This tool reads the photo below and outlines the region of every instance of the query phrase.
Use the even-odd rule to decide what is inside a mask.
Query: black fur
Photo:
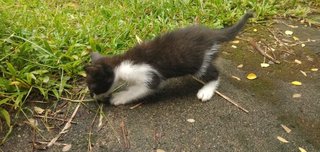
[[[233,39],[243,27],[249,18],[252,17],[252,13],[246,13],[236,24],[230,27],[218,30],[213,30],[203,26],[196,25],[180,29],[167,33],[152,40],[137,45],[129,50],[124,54],[118,55],[111,57],[99,57],[99,54],[93,52],[92,59],[92,64],[86,67],[87,81],[90,91],[96,94],[99,94],[108,91],[114,79],[113,69],[123,61],[128,60],[138,64],[139,63],[147,64],[153,67],[160,75],[156,73],[151,73],[153,81],[147,82],[148,87],[151,89],[157,88],[161,81],[169,78],[182,76],[190,74],[197,74],[203,63],[205,54],[207,50],[211,49],[211,47]],[[218,72],[216,68],[211,65],[209,65],[206,72],[201,77],[207,81],[218,79]]]

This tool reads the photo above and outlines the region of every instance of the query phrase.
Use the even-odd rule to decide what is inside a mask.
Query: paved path
[[[218,90],[250,111],[246,114],[216,94],[210,102],[201,102],[196,99],[196,92],[202,86],[190,77],[170,80],[165,88],[155,95],[145,100],[147,102],[134,109],[129,108],[135,104],[118,107],[106,106],[102,109],[106,116],[102,120],[102,126],[99,126],[99,116],[93,126],[91,139],[92,151],[152,151],[158,149],[166,151],[238,151],[299,151],[298,147],[302,147],[309,152],[320,151],[320,72],[310,72],[311,67],[320,68],[320,60],[319,51],[320,45],[319,41],[306,43],[304,48],[299,45],[289,48],[294,51],[295,55],[289,55],[283,52],[284,48],[274,45],[275,53],[282,64],[274,64],[267,68],[261,68],[259,63],[263,62],[263,57],[246,42],[241,39],[239,44],[227,44],[223,48],[222,56],[218,64],[221,68],[222,74],[221,84]],[[62,137],[60,143],[67,143],[72,145],[71,151],[88,151],[88,135],[95,112],[87,109],[97,110],[97,105],[92,103],[88,107],[82,106],[74,119],[78,124],[73,125],[68,133]],[[15,129],[8,143],[0,148],[4,151],[32,151],[32,129],[28,126],[23,124]],[[319,29],[302,27],[298,24],[299,28],[292,28],[279,22],[270,29],[282,31],[291,30],[302,41],[308,39],[319,39],[320,33]],[[252,27],[246,29],[241,38],[254,37],[256,41],[260,41],[271,44],[276,40],[269,36],[270,32],[264,27]],[[52,139],[61,129],[64,125],[52,125],[57,129],[47,132],[39,122],[43,130],[42,135],[47,139]],[[257,80],[247,80],[246,75],[251,72],[257,73]],[[48,151],[61,151],[63,146],[54,146]],[[296,80],[302,82],[302,86],[294,86],[290,83]],[[289,127],[292,131],[287,134],[280,124]],[[282,136],[288,143],[280,142],[277,137]],[[301,94],[301,98],[292,98],[293,94]],[[38,134],[37,141],[45,141]],[[235,80],[232,76],[240,77],[241,81]],[[296,64],[295,59],[299,60],[303,64]],[[238,64],[243,64],[243,68],[237,68]],[[189,119],[195,119],[193,123],[186,121]],[[69,109],[69,115],[73,112],[73,108]],[[306,72],[307,76],[303,75],[300,70]],[[253,32],[253,28],[257,28],[257,32]],[[238,46],[232,49],[231,45]],[[75,107],[75,103],[70,106],[69,107]],[[282,35],[286,39],[291,39]],[[285,22],[290,25],[293,23]]]

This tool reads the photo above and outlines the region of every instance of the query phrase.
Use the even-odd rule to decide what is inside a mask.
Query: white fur
[[[218,50],[220,46],[221,45],[215,44],[210,48],[210,49],[205,52],[202,64],[200,68],[196,74],[195,75],[196,77],[200,77],[204,75],[206,72],[208,67],[211,63],[213,54],[218,52]]]
[[[202,101],[207,101],[211,99],[214,94],[214,93],[217,88],[219,84],[219,79],[216,80],[212,81],[211,81],[203,86],[198,92],[197,95],[198,99],[200,99]]]
[[[115,71],[115,80],[114,84],[112,88],[113,88],[119,84],[119,82],[123,81],[127,82],[129,86],[126,90],[118,92],[113,94],[110,102],[114,105],[119,105],[129,103],[135,100],[145,96],[151,93],[153,91],[147,87],[146,84],[151,81],[152,81],[152,79],[149,74],[150,72],[154,72],[159,73],[153,68],[147,64],[135,64],[128,60],[127,61],[123,61],[119,66],[115,68],[114,73]]]

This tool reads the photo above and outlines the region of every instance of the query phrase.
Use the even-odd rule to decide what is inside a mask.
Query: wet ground
[[[305,27],[301,22],[276,20],[269,30],[263,25],[251,25],[240,35],[239,43],[235,42],[224,45],[218,64],[221,70],[221,83],[218,90],[249,111],[249,113],[244,112],[216,94],[210,102],[201,102],[196,99],[196,92],[202,85],[190,77],[170,80],[165,87],[152,97],[142,100],[143,104],[133,109],[129,108],[137,104],[116,107],[110,106],[103,106],[102,110],[103,114],[97,114],[98,104],[94,103],[88,103],[82,104],[73,121],[77,123],[72,125],[68,132],[61,137],[54,146],[46,151],[61,151],[64,146],[58,144],[71,144],[71,151],[86,151],[90,149],[94,151],[177,151],[291,151],[299,151],[299,146],[309,152],[320,151],[320,71],[311,71],[312,68],[320,68],[320,29],[315,27]],[[34,129],[22,122],[14,128],[13,132],[7,143],[0,147],[1,151],[31,151],[43,147],[39,142],[49,141],[63,128],[65,123],[54,120],[46,120],[35,117],[41,130],[35,133]],[[271,49],[275,50],[266,52],[282,63],[279,64],[273,63],[266,59],[246,41],[251,39],[264,49]],[[67,120],[71,115],[77,103],[65,102],[60,102],[57,109],[61,109]],[[253,80],[246,79],[248,72],[257,74],[257,79]],[[302,86],[295,86],[291,84],[292,80],[302,82]],[[288,134],[280,125],[284,125],[292,130]],[[260,63],[265,62],[271,66],[262,69]],[[288,143],[281,142],[277,136],[287,139]],[[293,35],[285,35],[286,30],[293,31]],[[32,146],[34,141],[38,146]],[[283,43],[280,44],[277,38]],[[238,67],[241,63],[243,67]],[[191,118],[195,122],[190,122]]]

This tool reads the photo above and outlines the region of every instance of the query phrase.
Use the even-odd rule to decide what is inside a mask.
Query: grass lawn
[[[60,97],[70,94],[74,85],[85,77],[83,66],[89,62],[88,52],[96,51],[110,55],[124,52],[136,43],[138,38],[145,40],[150,39],[161,33],[180,27],[196,23],[204,24],[213,28],[221,28],[238,20],[240,16],[244,14],[245,10],[251,9],[256,12],[256,18],[251,22],[257,22],[271,16],[288,14],[299,17],[305,17],[310,11],[309,6],[320,2],[318,0],[303,2],[292,0],[279,1],[275,0],[236,0],[232,1],[226,0],[214,0],[210,1],[198,0],[181,0],[177,1],[165,0],[93,0],[47,0],[43,1],[33,0],[0,0],[0,85],[0,124],[7,124],[9,134],[14,124],[13,120],[18,116],[16,112],[28,113],[28,107],[22,106],[31,98],[36,96],[38,100],[57,102]]]

